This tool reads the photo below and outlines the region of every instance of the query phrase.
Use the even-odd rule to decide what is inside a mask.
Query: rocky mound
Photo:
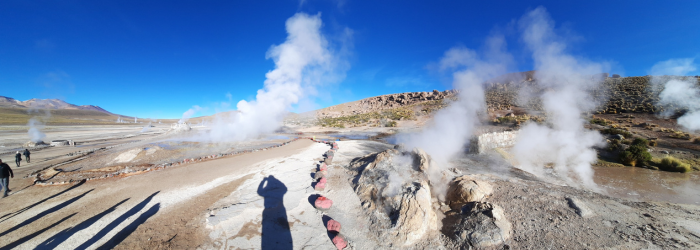
[[[500,206],[486,201],[493,191],[493,186],[473,175],[456,176],[447,170],[442,172],[447,181],[451,180],[445,202],[440,202],[431,191],[432,187],[428,178],[428,171],[434,171],[439,167],[426,153],[419,149],[415,149],[411,152],[402,152],[392,149],[355,159],[349,166],[354,175],[353,186],[368,217],[371,231],[377,233],[378,238],[386,240],[387,247],[404,247],[419,246],[426,249],[439,245],[447,245],[463,248],[476,247],[480,248],[502,246],[511,238],[512,225],[506,218],[505,212]],[[440,222],[437,218],[447,218]],[[450,238],[438,237],[442,234]]]
[[[442,91],[434,90],[431,92],[411,92],[407,93],[391,94],[373,97],[329,107],[315,111],[318,118],[333,118],[350,115],[361,114],[395,108],[418,104],[430,101],[442,100],[448,98],[456,97],[456,91],[451,90]]]
[[[428,183],[426,174],[423,170],[429,168],[430,159],[421,158],[421,154],[407,153],[402,153],[396,150],[392,149],[366,156],[355,160],[348,166],[355,174],[354,188],[362,203],[364,210],[370,219],[369,224],[372,231],[378,233],[378,238],[385,239],[388,247],[403,247],[413,245],[420,241],[435,239],[438,232],[438,225],[437,216],[433,208],[434,199],[432,198],[431,189]]]
[[[596,109],[596,113],[657,113],[667,111],[675,112],[680,111],[675,105],[663,105],[659,103],[659,94],[663,89],[652,85],[652,76],[643,76],[641,77],[605,77],[603,81],[594,88],[587,90],[594,102],[598,105]],[[530,78],[517,80],[509,79],[509,80],[497,82],[491,82],[486,84],[486,100],[489,111],[504,110],[509,110],[515,107],[520,107],[528,109],[541,111],[543,108],[539,98],[525,98],[530,94],[537,93],[545,90],[538,85],[537,79]],[[681,78],[685,80],[691,80],[694,78],[700,86],[700,78],[696,77],[658,76],[654,78],[661,82],[665,82],[672,78]]]

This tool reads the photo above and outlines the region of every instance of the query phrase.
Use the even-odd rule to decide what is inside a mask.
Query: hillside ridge
[[[114,114],[98,106],[94,105],[79,105],[71,104],[59,99],[43,99],[33,98],[26,101],[20,101],[13,98],[12,97],[0,96],[0,107],[9,108],[23,108],[46,109],[69,109],[86,110],[90,110],[102,112],[112,114]]]

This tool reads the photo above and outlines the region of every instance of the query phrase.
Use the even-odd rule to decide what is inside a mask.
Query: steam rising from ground
[[[684,58],[682,59],[672,59],[655,64],[650,71],[653,76],[652,81],[654,87],[663,89],[660,94],[660,103],[665,105],[670,104],[678,106],[688,110],[685,114],[677,119],[678,124],[687,130],[694,131],[700,130],[700,88],[697,83],[699,79],[692,77],[687,77],[683,78],[679,77],[668,78],[660,77],[660,75],[684,75],[696,71],[697,67],[694,63],[694,58]]]
[[[442,180],[442,170],[449,168],[449,160],[456,155],[464,151],[464,147],[473,135],[474,129],[480,124],[479,113],[485,112],[485,103],[484,92],[482,84],[489,79],[505,73],[513,62],[512,58],[505,50],[506,45],[503,37],[492,37],[486,40],[486,48],[482,53],[466,48],[453,48],[447,51],[439,63],[440,70],[453,72],[453,84],[458,93],[458,100],[436,113],[431,123],[419,133],[406,135],[398,138],[398,142],[404,144],[409,149],[419,147],[426,151],[436,162],[438,167],[431,168],[429,175],[434,192],[443,195],[446,191],[446,182]]]
[[[603,144],[603,137],[596,131],[591,131],[584,128],[585,121],[580,114],[594,108],[595,104],[590,102],[585,90],[601,83],[603,79],[594,76],[606,71],[606,64],[592,62],[567,54],[565,40],[554,33],[554,23],[544,8],[540,7],[523,16],[518,23],[522,40],[532,53],[536,72],[535,77],[542,88],[547,90],[540,97],[548,114],[550,124],[542,125],[531,123],[524,126],[513,149],[514,157],[520,168],[535,174],[543,174],[545,165],[551,165],[558,175],[569,182],[575,179],[589,187],[594,187],[592,165],[597,159],[596,151],[592,148]],[[405,144],[407,148],[420,147],[433,157],[439,167],[430,170],[431,184],[439,186],[434,190],[439,194],[444,193],[444,187],[439,187],[442,170],[449,168],[449,160],[464,150],[476,127],[479,123],[479,113],[485,111],[485,103],[483,85],[486,81],[506,73],[513,64],[512,56],[505,51],[505,42],[500,36],[487,39],[485,52],[481,54],[467,48],[453,48],[446,52],[440,63],[440,70],[456,70],[453,75],[455,88],[459,91],[458,100],[436,114],[431,124],[419,133],[400,137],[398,141]]]
[[[42,132],[45,126],[45,122],[43,121],[47,121],[51,118],[51,114],[49,110],[44,110],[44,115],[36,115],[29,119],[27,126],[29,127],[28,132],[28,136],[31,142],[43,142],[46,138],[46,134]],[[40,110],[33,108],[28,109],[28,114],[36,113],[40,112]]]
[[[184,123],[188,121],[191,117],[202,109],[200,106],[196,105],[194,105],[194,106],[183,113],[182,118],[177,122],[180,123]]]
[[[44,127],[44,123],[39,120],[35,117],[32,117],[28,122],[27,126],[29,126],[28,133],[31,142],[43,142],[46,137],[45,133],[41,132]]]
[[[315,93],[315,86],[330,81],[337,81],[344,76],[344,63],[338,54],[332,51],[328,41],[321,32],[322,23],[320,15],[309,16],[303,13],[298,13],[286,21],[287,38],[285,42],[270,48],[266,56],[274,61],[276,68],[267,73],[264,88],[257,91],[256,99],[251,101],[240,100],[237,104],[237,112],[231,114],[217,116],[211,125],[211,129],[204,139],[211,141],[237,141],[254,138],[266,133],[271,133],[281,126],[284,116],[288,114],[293,105],[297,103],[309,93]],[[347,28],[345,33],[351,33]]]
[[[585,120],[581,116],[582,112],[588,111],[594,108],[595,104],[591,102],[585,90],[598,84],[603,80],[592,76],[607,71],[604,64],[591,62],[566,53],[566,45],[563,41],[554,31],[554,23],[544,8],[540,7],[523,16],[518,22],[524,43],[531,50],[535,65],[535,77],[540,85],[547,89],[541,96],[542,101],[548,117],[549,125],[541,125],[534,123],[526,124],[520,131],[517,142],[513,149],[514,158],[522,169],[538,175],[543,173],[545,165],[550,165],[559,176],[571,183],[577,183],[571,180],[576,178],[585,185],[591,188],[595,187],[592,177],[593,173],[591,166],[597,159],[596,151],[592,147],[603,145],[603,138],[598,132],[584,129]]]

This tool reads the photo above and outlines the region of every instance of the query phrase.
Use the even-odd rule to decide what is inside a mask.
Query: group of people
[[[12,170],[9,165],[5,163],[0,159],[0,184],[2,189],[4,189],[3,198],[6,197],[11,190],[9,188],[9,179],[14,178],[14,174]],[[22,154],[24,155],[27,163],[31,162],[30,161],[30,153],[28,149],[24,149],[26,150],[20,155],[20,151],[17,151],[15,157],[15,163],[19,169],[22,158]]]
[[[18,168],[20,167],[20,164],[22,160],[22,155],[23,154],[25,157],[27,163],[31,162],[30,161],[30,154],[31,154],[29,150],[27,149],[25,149],[23,153],[21,154],[20,155],[20,151],[17,151],[15,157],[15,161]]]

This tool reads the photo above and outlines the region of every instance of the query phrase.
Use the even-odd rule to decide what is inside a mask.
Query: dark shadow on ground
[[[64,190],[58,193],[41,200],[30,205],[15,212],[6,214],[1,217],[0,218],[1,219],[3,219],[0,223],[15,216],[40,204],[48,200],[58,196],[69,191],[78,187],[85,183],[83,181]]]
[[[67,206],[80,199],[86,195],[94,190],[95,189],[92,189],[84,193],[69,200],[63,202],[28,219],[1,233],[0,232],[0,237],[1,237],[16,230],[33,222],[43,217],[59,210]]]
[[[108,233],[124,221],[130,217],[134,215],[139,211],[143,209],[152,199],[156,195],[161,191],[157,191],[135,206],[117,218],[98,232],[91,238],[79,246],[74,249],[86,249],[104,237]]]
[[[328,229],[328,221],[332,220],[332,218],[326,215],[323,215],[322,218],[323,223],[325,228]],[[327,235],[332,242],[333,239],[338,233],[333,232],[326,230],[327,234]]]
[[[15,195],[28,188],[34,186],[34,184],[29,184],[31,185],[25,186],[25,187],[20,189],[16,191],[13,190],[10,195]],[[4,218],[4,216],[8,216],[11,214],[7,214],[2,217],[0,217],[0,219]]]
[[[118,203],[104,211],[92,217],[73,227],[68,228],[60,232],[49,238],[35,247],[34,249],[55,249],[59,245],[72,236],[82,230],[90,226],[99,220],[106,215],[114,211],[117,207],[130,199],[131,198],[127,198]]]
[[[257,191],[259,195],[264,197],[264,208],[262,216],[262,230],[261,249],[293,249],[293,244],[290,228],[285,208],[283,202],[283,198],[287,190],[286,186],[272,175],[262,180]]]
[[[131,223],[125,227],[119,232],[114,235],[111,239],[97,249],[98,250],[111,249],[119,244],[138,228],[142,224],[146,222],[146,220],[155,215],[159,211],[160,207],[160,203],[157,203],[143,213]]]
[[[30,240],[35,237],[52,228],[56,226],[66,220],[67,220],[72,217],[78,213],[74,213],[54,223],[43,229],[37,231],[20,239],[0,248],[0,250],[12,249]]]

